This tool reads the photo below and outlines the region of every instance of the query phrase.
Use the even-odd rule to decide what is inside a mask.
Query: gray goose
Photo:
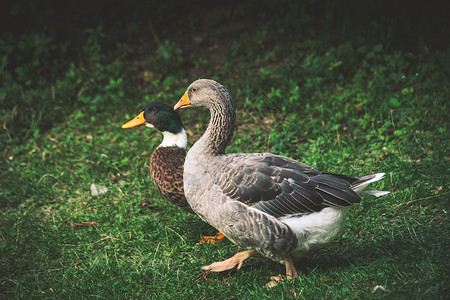
[[[239,253],[226,260],[202,267],[202,269],[218,272],[230,269],[237,265],[239,269],[247,258],[259,252],[263,255],[286,266],[286,278],[295,278],[298,274],[293,262],[310,250],[327,244],[337,237],[341,231],[350,206],[361,201],[360,195],[367,193],[379,196],[389,193],[382,191],[364,191],[368,184],[383,179],[384,173],[373,174],[358,178],[349,176],[321,172],[305,164],[289,158],[269,153],[224,153],[231,140],[236,117],[232,97],[225,87],[216,81],[208,79],[198,79],[191,84],[174,108],[198,108],[209,109],[211,116],[209,124],[202,136],[189,151],[185,160],[183,178],[186,198],[193,210],[204,220],[220,231],[235,244],[247,250]],[[275,286],[281,277],[274,275],[268,287]]]

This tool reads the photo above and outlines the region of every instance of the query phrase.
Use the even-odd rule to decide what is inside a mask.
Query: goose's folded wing
[[[255,207],[276,217],[288,215],[318,211],[327,206],[348,206],[360,201],[360,197],[350,189],[353,178],[341,178],[328,174],[324,174],[309,166],[288,158],[268,153],[261,154],[231,154],[224,156],[224,163],[217,174],[217,184],[221,187],[223,192],[233,199]]]

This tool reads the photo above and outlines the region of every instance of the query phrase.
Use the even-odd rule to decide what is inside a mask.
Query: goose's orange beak
[[[191,104],[189,100],[189,96],[188,96],[187,92],[186,92],[179,101],[174,107],[174,110],[186,108],[188,108],[192,107]]]
[[[122,124],[122,128],[130,128],[141,125],[147,122],[145,121],[144,116],[144,112],[141,112],[140,114],[133,119],[123,125]]]

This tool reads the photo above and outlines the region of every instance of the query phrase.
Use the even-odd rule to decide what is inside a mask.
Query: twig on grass
[[[424,200],[426,200],[437,197],[442,196],[443,196],[450,193],[450,192],[446,192],[444,193],[435,195],[422,198],[417,199],[402,203],[398,204],[395,205],[395,208],[398,208],[402,206],[411,204],[412,203]]]

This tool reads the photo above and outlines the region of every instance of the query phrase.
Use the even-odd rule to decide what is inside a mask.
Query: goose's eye
[[[190,90],[193,92],[196,92],[197,90],[198,89],[194,87]]]

